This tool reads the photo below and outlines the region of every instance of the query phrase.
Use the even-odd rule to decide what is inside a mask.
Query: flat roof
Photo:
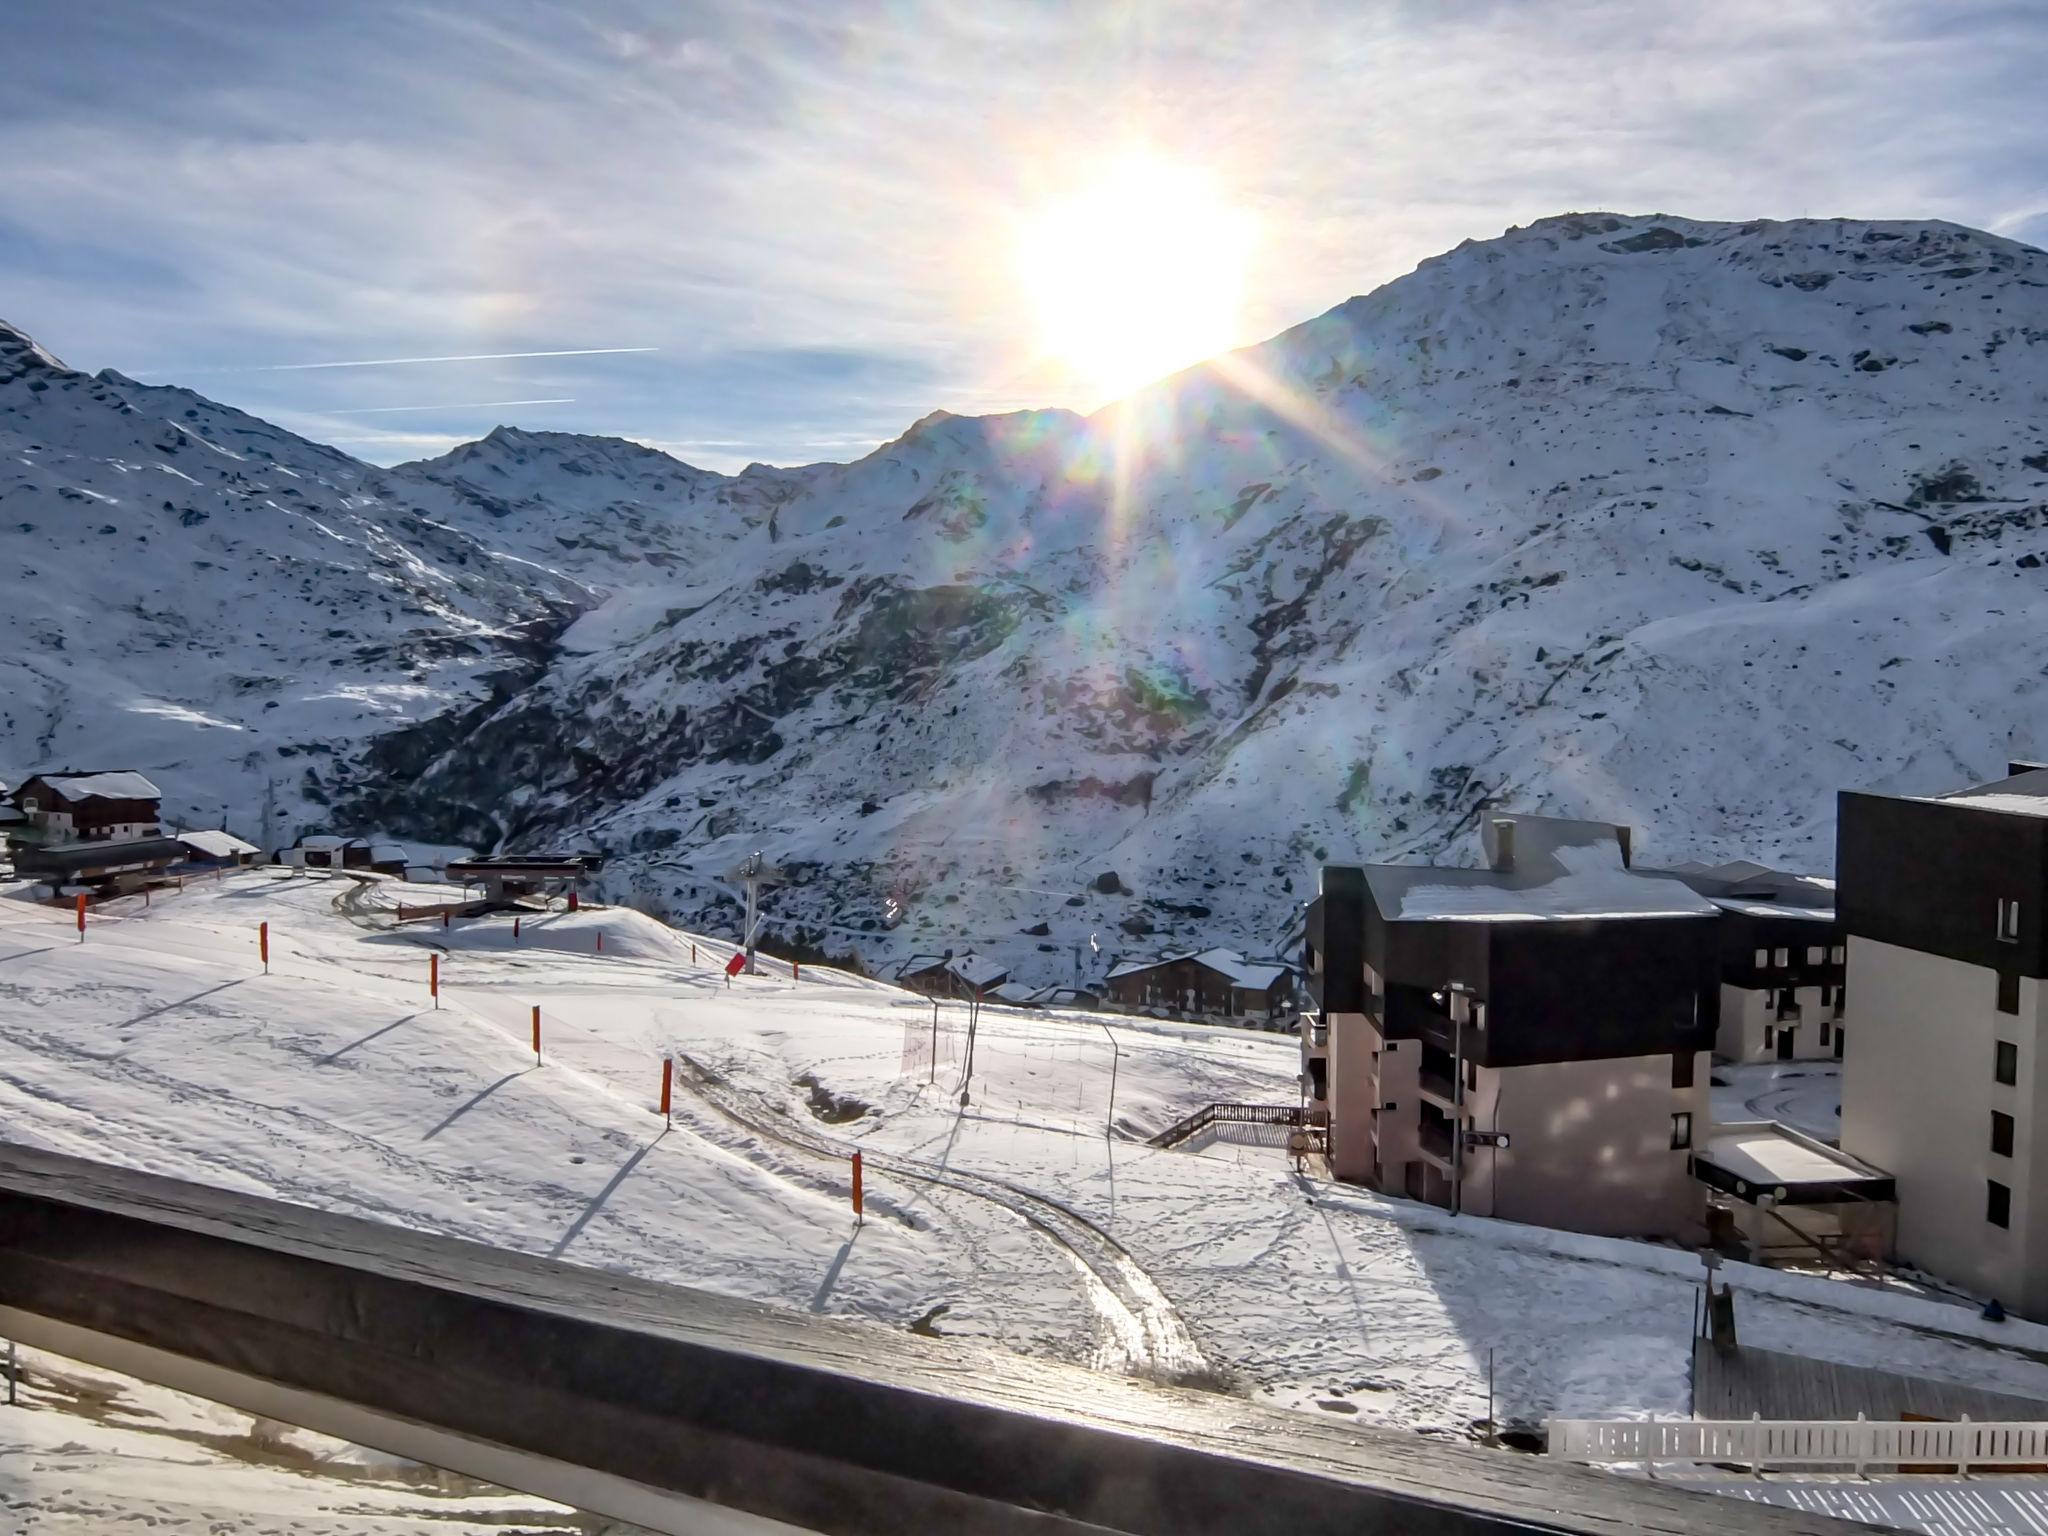
[[[1775,1121],[1734,1122],[1714,1128],[1709,1140],[1692,1154],[1693,1171],[1705,1183],[1748,1200],[1767,1194],[1785,1204],[1818,1204],[1850,1199],[1885,1201],[1896,1198],[1892,1176],[1857,1158]]]
[[[2012,814],[2048,817],[2048,769],[2034,769],[2004,778],[1934,796],[1908,796],[1903,798],[1954,804],[1968,808]]]
[[[1632,870],[1617,862],[1601,862],[1593,851],[1568,847],[1557,850],[1557,864],[1535,871],[1498,871],[1418,866],[1368,865],[1364,872],[1376,906],[1389,921],[1522,921],[1713,916],[1717,909],[1677,878]]]

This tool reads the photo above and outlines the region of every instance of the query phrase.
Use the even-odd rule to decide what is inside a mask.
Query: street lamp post
[[[1108,1116],[1105,1131],[1106,1137],[1113,1136],[1114,1116],[1114,1098],[1116,1087],[1118,1065],[1120,1061],[1120,1049],[1106,1021],[1097,1020],[1112,1045],[1113,1054]]]
[[[1453,1026],[1454,1046],[1452,1165],[1451,1213],[1455,1216],[1461,1213],[1463,1161],[1465,1137],[1464,1108],[1465,1077],[1463,1055],[1463,1032],[1474,992],[1467,984],[1452,980],[1445,987]]]

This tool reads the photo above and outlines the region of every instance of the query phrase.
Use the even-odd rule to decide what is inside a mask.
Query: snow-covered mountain
[[[783,925],[868,956],[973,946],[1029,979],[1071,975],[1075,946],[1098,934],[1104,951],[1200,941],[1268,948],[1290,931],[1321,859],[1462,853],[1481,799],[1633,823],[1640,859],[1743,856],[1824,869],[1840,786],[1944,787],[2041,745],[2034,737],[2048,647],[2048,254],[1951,224],[1808,221],[1713,224],[1666,217],[1572,215],[1466,245],[1271,341],[1162,382],[1088,419],[1057,411],[973,419],[937,414],[855,464],[715,476],[618,441],[501,431],[440,459],[380,472],[172,390],[147,391],[106,374],[31,397],[0,369],[0,474],[26,458],[41,478],[0,500],[0,538],[39,520],[88,546],[97,514],[66,494],[119,495],[162,465],[157,422],[199,413],[253,475],[233,429],[262,436],[303,497],[322,487],[318,516],[348,516],[363,591],[391,595],[389,624],[446,629],[460,618],[478,652],[558,603],[581,615],[499,704],[458,712],[493,663],[474,653],[433,679],[440,711],[371,740],[360,759],[322,759],[333,816],[432,841],[592,839],[613,852],[611,877],[701,923],[727,900],[716,876],[758,846],[801,882],[776,896]],[[102,638],[86,660],[33,636],[26,661],[79,694],[173,695],[191,669],[137,628]],[[272,577],[248,644],[316,674],[330,654],[313,593]],[[386,539],[450,584],[417,612],[371,561]],[[0,776],[58,759],[151,759],[83,743],[0,751]],[[338,604],[365,645],[404,649],[382,613]],[[297,529],[267,482],[220,504]],[[218,748],[197,726],[155,748],[199,762]],[[138,548],[115,563],[127,582],[152,559]],[[49,532],[22,564],[54,564]]]
[[[555,629],[591,596],[575,583],[498,560],[469,536],[392,497],[384,472],[182,389],[144,386],[109,370],[92,377],[66,368],[18,332],[0,325],[0,780],[49,766],[141,765],[167,790],[166,814],[210,826],[225,813],[254,834],[274,784],[280,832],[317,817],[328,796],[349,787],[341,762],[375,734],[485,700],[531,671]]]

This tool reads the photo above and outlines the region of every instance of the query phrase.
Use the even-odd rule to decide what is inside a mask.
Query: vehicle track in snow
[[[1169,1380],[1187,1381],[1211,1376],[1212,1369],[1173,1302],[1129,1251],[1089,1219],[1042,1194],[993,1176],[960,1171],[905,1155],[860,1146],[864,1167],[896,1177],[951,1190],[998,1205],[1047,1239],[1074,1268],[1097,1319],[1098,1339],[1094,1363],[1098,1368],[1157,1374]],[[784,1108],[735,1089],[723,1076],[679,1052],[685,1086],[714,1112],[757,1136],[842,1165],[856,1148],[793,1123]]]

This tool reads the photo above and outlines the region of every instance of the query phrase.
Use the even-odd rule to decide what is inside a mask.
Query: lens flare
[[[1015,254],[1018,282],[1033,312],[1039,348],[1095,405],[1238,344],[1246,274],[1255,239],[1251,215],[1231,205],[1211,177],[1147,152],[1131,152],[1104,165],[1098,173],[1046,202],[1020,223]]]

